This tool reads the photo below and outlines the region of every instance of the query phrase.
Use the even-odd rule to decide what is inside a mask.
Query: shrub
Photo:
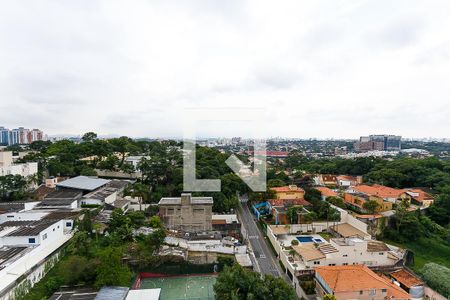
[[[426,263],[423,268],[421,272],[425,281],[429,286],[445,296],[450,296],[450,269],[444,266],[438,264],[432,263]]]

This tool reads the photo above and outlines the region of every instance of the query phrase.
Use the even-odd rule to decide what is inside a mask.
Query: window
[[[29,243],[32,244],[36,243],[36,242],[35,238],[29,238]]]
[[[379,252],[379,255],[384,255],[384,252]]]
[[[72,223],[70,222],[66,222],[66,227],[71,227],[72,225]]]
[[[343,257],[348,257],[348,255],[346,254],[344,254]]]
[[[348,265],[348,263],[343,263],[344,266]]]
[[[314,265],[319,265],[320,263],[320,261],[314,261]]]
[[[386,293],[387,291],[387,289],[382,289],[382,293]]]
[[[363,293],[362,289],[361,291],[360,289],[359,294],[362,295]]]
[[[372,296],[376,295],[376,291],[377,290],[373,289],[369,291],[369,295]]]
[[[45,234],[44,233],[42,237],[44,241],[46,238],[47,240],[47,233],[46,233]]]

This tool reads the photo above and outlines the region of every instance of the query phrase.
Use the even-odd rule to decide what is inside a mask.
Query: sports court
[[[216,280],[216,276],[212,275],[205,275],[197,276],[193,275],[193,276],[160,277],[158,278],[142,278],[140,285],[140,289],[161,288],[160,300],[178,300],[182,299],[187,300],[205,300],[214,299],[213,286]]]

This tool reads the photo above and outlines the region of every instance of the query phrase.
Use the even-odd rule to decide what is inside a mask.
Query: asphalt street
[[[259,267],[259,271],[263,274],[269,274],[279,278],[281,274],[285,275],[281,271],[275,256],[272,251],[267,244],[265,240],[263,235],[257,226],[253,215],[247,205],[245,199],[241,199],[241,216],[243,224],[247,232],[247,237],[250,243],[254,253],[257,262]]]

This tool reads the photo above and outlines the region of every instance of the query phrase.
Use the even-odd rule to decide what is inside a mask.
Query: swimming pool
[[[322,243],[323,241],[323,240],[318,238],[314,238],[311,236],[300,236],[295,238],[297,239],[297,240],[302,243],[311,243],[313,242],[318,243]]]
[[[311,236],[298,236],[300,237],[296,237],[299,242],[304,243],[308,243],[313,242],[313,237]]]

